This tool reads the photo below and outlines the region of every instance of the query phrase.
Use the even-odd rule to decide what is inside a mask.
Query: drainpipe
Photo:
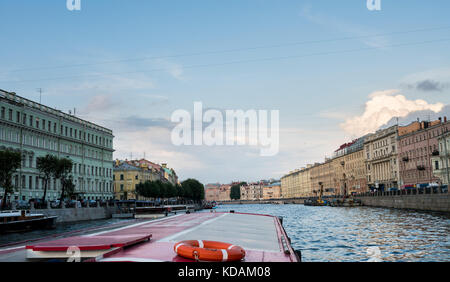
[[[447,182],[447,186],[449,183],[449,158],[447,148],[447,138],[450,136],[448,135],[443,137],[444,141],[443,139],[444,143],[445,153],[446,166]]]

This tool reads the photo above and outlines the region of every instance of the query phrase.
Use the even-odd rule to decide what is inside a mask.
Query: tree
[[[4,190],[4,195],[1,208],[3,210],[5,206],[8,194],[13,192],[12,176],[21,165],[21,152],[16,152],[9,150],[2,150],[0,153],[0,185]]]
[[[184,197],[190,198],[194,200],[203,200],[205,196],[204,187],[202,183],[195,179],[187,179],[181,183],[182,187],[184,191]]]
[[[241,184],[236,184],[232,186],[230,190],[230,197],[232,200],[236,200],[240,199],[240,188]]]
[[[55,179],[60,179],[61,183],[61,189],[60,204],[59,202],[60,207],[62,207],[65,195],[66,184],[67,185],[72,185],[69,183],[74,183],[70,180],[69,175],[72,170],[73,164],[72,160],[71,160],[67,158],[60,158],[62,159],[57,159],[57,160],[54,167],[53,175]]]
[[[156,180],[158,181],[151,182],[150,188],[150,192],[151,196],[152,197],[156,199],[156,198],[160,198],[162,193],[161,190],[161,186],[162,182],[160,180]]]
[[[138,196],[141,196],[147,198],[148,196],[148,182],[144,182],[146,183],[139,183],[137,184],[135,189]]]
[[[166,182],[167,189],[166,187],[167,191],[167,197],[170,198],[177,197],[177,189],[172,183],[168,182],[167,184]]]
[[[63,197],[71,198],[74,194],[75,190],[75,184],[74,184],[72,176],[70,176],[65,179],[64,179],[62,184],[64,188],[63,195]]]
[[[41,177],[44,181],[44,193],[42,198],[42,202],[45,203],[45,200],[47,192],[49,182],[50,178],[54,172],[55,171],[55,167],[58,160],[59,159],[55,156],[47,154],[46,156],[42,157],[38,157],[36,161],[37,165],[37,169],[38,169],[41,175]]]

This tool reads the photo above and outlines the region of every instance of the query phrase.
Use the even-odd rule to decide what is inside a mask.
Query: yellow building
[[[281,198],[291,198],[308,197],[312,194],[311,183],[311,178],[310,174],[312,166],[313,165],[309,165],[305,168],[298,169],[293,171],[286,175],[281,178]]]
[[[281,182],[274,182],[276,183],[269,184],[263,187],[263,199],[267,200],[268,199],[280,199],[281,197]]]
[[[362,148],[357,151],[348,154],[344,156],[344,175],[345,187],[348,194],[355,193],[360,193],[368,191],[367,182],[366,160],[364,154],[364,149]]]
[[[136,166],[126,162],[116,160],[114,167],[114,176],[113,174],[114,184],[115,198],[119,200],[128,200],[133,199],[142,200],[145,198],[136,195],[136,185],[148,181],[155,181],[160,179],[159,174],[154,168],[150,167],[150,168],[144,163],[140,164],[140,166]]]
[[[334,163],[332,160],[327,158],[324,163],[319,163],[314,165],[311,169],[310,176],[311,174],[311,185],[310,192],[307,197],[318,196],[320,191],[320,185],[323,184],[323,196],[330,195],[335,195],[335,189],[334,180],[335,176]]]

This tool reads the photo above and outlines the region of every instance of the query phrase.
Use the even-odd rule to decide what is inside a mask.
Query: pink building
[[[438,137],[450,130],[450,122],[447,122],[447,118],[442,119],[436,121],[428,122],[424,121],[420,122],[414,122],[405,127],[402,127],[403,131],[399,130],[399,138],[398,142],[399,146],[398,154],[400,186],[403,188],[406,186],[413,186],[418,184],[439,183],[441,180],[433,175],[431,159],[432,155],[439,155],[438,142]]]

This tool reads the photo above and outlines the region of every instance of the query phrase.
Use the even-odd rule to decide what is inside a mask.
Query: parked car
[[[51,201],[50,204],[51,208],[59,208],[60,206],[60,201],[58,200],[53,200],[55,201]]]
[[[17,200],[16,203],[16,209],[22,210],[23,209],[29,209],[31,208],[31,204],[28,202],[21,200]]]
[[[69,208],[75,208],[77,203],[77,201],[73,200],[67,200],[66,203],[66,207]]]
[[[47,201],[42,201],[42,199],[38,198],[34,198],[32,199],[29,200],[30,205],[32,201],[34,203],[34,207],[40,209],[38,208],[43,209],[47,208]]]
[[[89,200],[88,203],[89,207],[96,207],[97,205],[97,201],[93,200]]]
[[[395,187],[390,187],[390,189],[389,187],[387,191],[398,191],[399,189]]]

